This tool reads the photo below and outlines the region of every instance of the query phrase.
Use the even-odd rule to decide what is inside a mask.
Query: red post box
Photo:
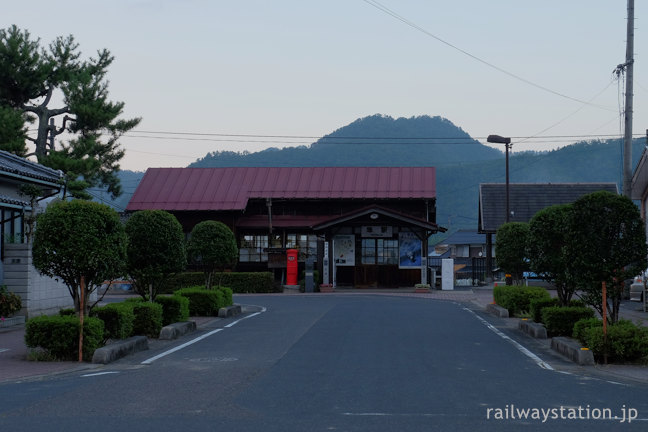
[[[287,249],[287,285],[292,285],[294,286],[298,284],[298,249]]]

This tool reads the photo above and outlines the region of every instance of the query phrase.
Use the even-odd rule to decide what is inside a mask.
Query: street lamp
[[[506,215],[506,222],[508,223],[510,219],[509,202],[509,149],[511,146],[511,137],[504,137],[497,135],[489,135],[487,138],[487,142],[492,143],[501,144],[505,144],[506,152]]]

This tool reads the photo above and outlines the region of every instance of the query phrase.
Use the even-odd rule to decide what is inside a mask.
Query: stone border
[[[196,330],[197,326],[195,321],[189,321],[185,322],[180,322],[171,324],[164,327],[160,330],[159,340],[171,340],[176,339],[181,336],[188,333],[192,332]]]
[[[486,311],[498,317],[503,318],[509,318],[509,313],[508,309],[502,307],[496,304],[492,303],[491,303],[486,306]]]
[[[546,328],[542,323],[537,323],[533,321],[529,320],[523,320],[521,319],[518,324],[518,328],[527,334],[535,338],[544,339],[548,339]]]
[[[107,364],[133,353],[141,351],[148,350],[148,338],[145,336],[134,336],[127,339],[121,340],[97,349],[94,353],[92,360],[93,363]]]
[[[551,348],[567,357],[574,362],[580,365],[594,365],[595,363],[592,351],[586,348],[583,348],[576,340],[565,337],[554,337],[551,341]]]

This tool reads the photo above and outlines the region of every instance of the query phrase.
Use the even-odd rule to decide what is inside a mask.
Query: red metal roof
[[[259,168],[245,167],[227,168],[149,168],[127,206],[128,211],[148,209],[180,210],[244,210],[250,198],[337,199],[436,198],[435,167],[263,167]]]

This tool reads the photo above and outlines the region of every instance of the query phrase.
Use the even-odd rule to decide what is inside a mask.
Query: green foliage
[[[511,316],[519,315],[530,311],[530,302],[536,299],[549,299],[550,297],[546,289],[542,287],[524,286],[496,286],[493,291],[494,301],[500,306],[506,308]]]
[[[41,348],[47,351],[50,356],[57,360],[73,360],[78,359],[80,322],[77,316],[40,316],[28,320],[25,329],[25,341],[27,346],[31,348]],[[104,338],[104,324],[99,318],[87,317],[84,321],[83,346],[83,358],[86,362],[91,360],[95,350],[100,347]]]
[[[0,285],[0,317],[9,317],[15,313],[21,310],[22,306],[21,297],[14,293],[8,291],[6,285]]]
[[[0,129],[4,135],[2,141],[2,147],[23,156],[26,152],[25,140],[28,134],[24,124],[36,123],[36,137],[29,137],[35,145],[35,154],[39,163],[64,172],[68,185],[67,191],[73,196],[88,200],[89,194],[83,190],[89,186],[104,185],[115,198],[121,193],[117,173],[124,150],[119,147],[118,139],[138,124],[140,119],[120,119],[125,103],[108,101],[107,71],[114,59],[107,50],[99,50],[96,57],[82,60],[78,45],[72,36],[56,38],[47,49],[42,48],[39,39],[32,38],[29,32],[14,26],[0,30],[0,119]],[[57,140],[58,148],[51,145],[49,139],[64,133],[70,141]],[[60,107],[52,108],[53,103],[61,103]],[[54,127],[49,129],[50,120],[54,122]]]
[[[235,237],[231,229],[221,222],[213,221],[204,221],[199,223],[193,228],[187,248],[188,257],[202,267],[205,275],[205,284],[207,289],[211,289],[213,282],[214,272],[218,270],[222,271],[226,268],[235,264],[238,258],[238,250]],[[223,283],[219,280],[218,285]]]
[[[561,306],[560,301],[556,298],[538,298],[530,301],[530,311],[531,316],[534,321],[539,323],[543,322],[542,314],[542,310],[547,307]],[[585,303],[579,300],[574,299],[569,302],[568,306],[575,307],[586,307]]]
[[[74,200],[56,202],[50,205],[44,213],[40,215],[35,232],[32,252],[34,265],[42,274],[62,280],[67,286],[75,304],[75,309],[79,312],[80,280],[84,276],[86,287],[85,299],[89,299],[89,294],[105,281],[120,277],[124,272],[126,256],[126,235],[118,214],[107,206],[92,202]],[[86,300],[85,315],[88,309]]]
[[[231,288],[223,286],[221,286],[216,289],[221,292],[223,296],[223,307],[229,306],[233,305],[233,292]]]
[[[595,318],[585,318],[577,321],[574,325],[572,336],[575,339],[579,341],[582,345],[587,346],[587,341],[586,341],[588,329],[595,327],[602,327],[603,324],[601,319]]]
[[[576,289],[576,282],[568,270],[567,261],[565,257],[565,251],[568,222],[572,208],[570,204],[551,206],[537,212],[529,222],[528,249],[529,266],[531,271],[537,274],[544,280],[551,283],[556,287],[559,304],[563,306],[567,306]]]
[[[26,120],[22,112],[18,109],[8,106],[3,106],[0,101],[0,149],[17,155],[23,157],[28,153],[25,145],[27,134],[27,129],[25,126]]]
[[[93,309],[91,315],[100,319],[104,322],[104,335],[105,339],[124,339],[132,336],[135,316],[133,311],[134,303],[123,302],[121,303],[113,303]]]
[[[158,338],[162,327],[163,315],[163,309],[162,304],[146,302],[133,302],[133,311],[134,315],[133,330],[133,335],[144,335],[151,338]]]
[[[559,300],[556,298],[538,298],[530,301],[529,308],[529,312],[533,320],[538,323],[542,323],[542,309],[548,307],[559,306]]]
[[[594,311],[590,308],[587,307],[557,306],[547,307],[542,309],[542,321],[546,327],[548,336],[572,336],[575,323],[582,319],[593,318],[594,316]]]
[[[497,240],[495,246],[497,263],[506,273],[510,273],[515,281],[521,281],[523,272],[528,270],[529,267],[527,255],[527,246],[529,234],[529,224],[520,222],[510,222],[502,225],[497,231],[496,236]]]
[[[175,295],[183,296],[189,299],[189,312],[191,316],[217,316],[220,308],[226,306],[224,296],[221,290],[208,290],[201,287],[193,287],[191,288],[186,288],[176,291]]]
[[[163,316],[162,325],[165,326],[174,323],[187,321],[190,315],[189,312],[189,299],[186,297],[176,295],[172,296],[158,296],[155,301],[155,302],[163,306]]]
[[[623,281],[637,275],[648,266],[645,226],[637,207],[628,197],[617,195],[603,191],[584,196],[573,203],[566,235],[565,257],[571,273],[577,276],[579,286],[585,293],[580,297],[602,314],[603,310],[601,283],[605,281],[608,288],[608,297],[612,304],[608,306],[610,323],[616,323],[623,290]]]
[[[59,316],[76,316],[76,311],[72,308],[64,308],[59,310]]]
[[[272,272],[225,272],[215,274],[215,278],[221,281],[221,284],[230,288],[235,293],[269,293],[276,292]],[[170,293],[182,288],[198,286],[204,283],[204,274],[199,272],[185,272],[170,277],[167,284],[165,291]]]
[[[599,360],[604,357],[607,352],[608,361],[617,362],[635,362],[640,361],[645,362],[648,358],[648,328],[638,326],[627,320],[619,320],[618,322],[607,327],[608,333],[605,339],[602,326],[595,326],[587,328],[584,332],[587,347],[593,351],[595,357]]]
[[[136,212],[129,218],[125,226],[126,233],[128,237],[127,270],[134,283],[134,290],[146,300],[151,294],[153,301],[170,275],[184,270],[187,263],[184,236],[181,225],[174,216],[164,210],[147,210]]]

